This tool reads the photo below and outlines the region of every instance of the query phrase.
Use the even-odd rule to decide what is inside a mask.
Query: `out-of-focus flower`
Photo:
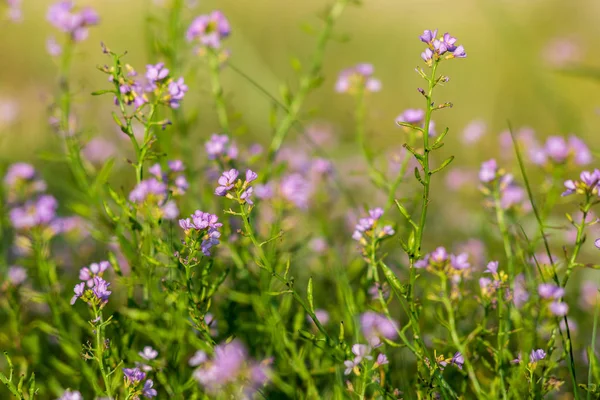
[[[462,138],[463,143],[470,145],[474,144],[479,141],[480,138],[486,133],[487,127],[486,123],[482,120],[475,120],[471,122],[464,128]]]
[[[371,343],[374,340],[381,338],[392,340],[396,338],[398,334],[398,322],[389,320],[386,316],[371,311],[367,311],[360,316],[361,329],[365,338]]]
[[[56,400],[83,400],[83,397],[79,391],[73,391],[69,389],[68,389]]]
[[[535,363],[545,359],[546,355],[546,352],[542,349],[538,349],[536,350],[532,350],[530,354],[530,363]]]
[[[55,37],[53,36],[49,36],[46,42],[46,49],[49,55],[55,57],[60,56],[62,53],[62,46],[57,42]]]
[[[542,56],[548,64],[554,67],[562,67],[579,63],[582,57],[582,51],[578,41],[574,39],[566,37],[559,37],[549,40],[542,50]]]
[[[193,367],[198,366],[202,364],[208,360],[208,356],[207,356],[206,352],[202,351],[203,350],[199,350],[189,359],[188,364]]]
[[[27,273],[25,269],[25,268],[18,266],[12,266],[8,268],[8,279],[12,285],[17,286],[22,285],[20,284],[24,283],[27,278]]]
[[[86,159],[96,164],[100,164],[104,162],[109,158],[116,154],[116,146],[110,141],[106,139],[99,137],[95,137],[88,142],[83,149],[82,153]]]
[[[225,157],[232,160],[237,158],[238,154],[238,149],[236,145],[227,135],[223,134],[224,135],[213,134],[209,140],[205,144],[205,148],[209,159],[213,160],[218,158]]]
[[[591,310],[597,305],[600,300],[600,286],[596,283],[588,281],[584,281],[582,284],[579,292],[580,292],[579,304],[582,309],[587,310]]]
[[[138,353],[141,357],[147,360],[154,360],[158,355],[158,351],[154,349],[150,346],[145,346],[142,351]]]
[[[54,197],[50,195],[41,195],[38,199],[28,201],[22,206],[14,208],[10,210],[10,219],[13,226],[16,230],[28,230],[35,227],[41,227],[50,225],[56,215],[56,210],[58,206],[58,203]]]
[[[221,11],[213,11],[212,13],[198,16],[193,20],[186,33],[187,40],[191,42],[198,42],[201,46],[215,49],[219,49],[221,46],[221,41],[229,36],[231,31],[230,25],[227,19]]]
[[[63,0],[51,5],[48,10],[47,17],[48,21],[57,28],[62,31],[69,34],[71,39],[77,43],[86,39],[88,35],[88,27],[99,24],[99,16],[92,8],[88,7],[83,8],[75,12],[75,6],[73,1],[69,0]]]
[[[377,79],[372,77],[375,68],[370,64],[362,63],[352,67],[341,71],[338,77],[335,88],[338,93],[347,93],[354,94],[360,92],[377,92],[381,90],[381,82]]]
[[[215,347],[214,355],[211,360],[204,361],[194,373],[194,377],[209,393],[215,393],[223,389],[226,385],[235,384],[243,388],[245,394],[249,397],[259,388],[268,382],[270,374],[269,360],[258,364],[249,358],[246,349],[239,340],[235,340],[227,344],[220,344]]]

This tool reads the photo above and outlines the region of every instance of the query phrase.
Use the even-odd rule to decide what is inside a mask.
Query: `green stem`
[[[337,0],[332,6],[325,20],[325,26],[318,39],[315,53],[313,55],[310,68],[307,74],[301,78],[299,88],[290,105],[286,114],[279,125],[276,130],[269,148],[267,168],[266,181],[270,177],[273,161],[286,136],[298,117],[303,104],[308,94],[314,87],[315,81],[319,78],[324,56],[326,46],[331,36],[334,24],[340,16],[350,0]]]
[[[104,328],[103,325],[103,318],[102,311],[98,309],[94,305],[93,309],[96,321],[98,321],[96,327],[95,331],[96,347],[96,357],[105,386],[106,394],[109,398],[112,398],[112,391],[108,375],[105,369],[104,362],[104,344],[102,332]]]
[[[220,64],[219,55],[216,50],[209,49],[208,54],[208,60],[211,84],[212,86],[212,93],[215,103],[219,124],[224,134],[231,134],[229,121],[220,78]]]
[[[453,342],[458,351],[460,352],[464,359],[464,364],[467,370],[467,373],[472,384],[476,395],[480,399],[485,397],[479,383],[473,367],[466,354],[466,350],[459,337],[457,332],[454,311],[454,309],[448,297],[447,277],[444,273],[440,274],[441,279],[442,291],[444,295],[442,301],[446,309],[448,316],[448,323],[450,335]]]
[[[593,366],[595,363],[596,336],[597,332],[598,319],[600,312],[600,297],[597,293],[596,297],[596,301],[593,325],[591,344],[591,350],[588,354],[588,363],[589,361],[588,370],[588,381],[587,396],[587,400],[591,400],[591,387],[593,379]]]

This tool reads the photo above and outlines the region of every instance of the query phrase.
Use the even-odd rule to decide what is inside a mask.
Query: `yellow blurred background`
[[[329,43],[324,64],[325,84],[310,97],[305,110],[316,109],[315,116],[336,123],[340,135],[351,134],[351,99],[335,94],[333,87],[338,71],[359,62],[369,62],[375,66],[375,75],[383,82],[383,90],[369,98],[369,130],[376,146],[383,147],[401,140],[393,119],[406,107],[422,107],[422,98],[415,89],[424,83],[412,69],[421,63],[419,56],[424,47],[417,37],[423,30],[436,28],[455,34],[466,49],[469,58],[443,64],[442,73],[451,77],[450,82],[436,94],[438,101],[451,101],[455,107],[436,116],[438,125],[451,127],[448,144],[460,162],[462,155],[457,136],[469,121],[482,118],[488,125],[488,137],[477,150],[497,148],[497,134],[505,129],[507,118],[516,126],[529,125],[541,136],[574,132],[581,136],[594,148],[598,141],[596,133],[600,120],[597,82],[556,72],[555,67],[574,63],[592,67],[600,64],[600,57],[595,53],[600,36],[600,2],[593,0],[469,0],[449,1],[427,0],[366,0],[362,6],[347,8],[335,30],[338,37],[347,36],[350,40]],[[53,138],[46,126],[46,110],[56,86],[57,65],[45,50],[47,36],[59,33],[45,19],[50,0],[24,0],[22,23],[2,22],[0,45],[0,99],[3,111],[17,109],[19,119],[14,123],[0,121],[0,154],[4,159],[30,158]],[[294,88],[295,77],[289,61],[292,56],[307,61],[317,39],[302,29],[303,24],[320,28],[319,16],[328,2],[324,0],[204,0],[183,15],[185,26],[194,16],[219,8],[231,19],[232,35],[226,43],[232,52],[231,62],[277,96],[279,82],[287,82]],[[144,23],[147,10],[153,8],[160,16],[160,6],[149,0],[104,0],[100,1],[78,1],[77,5],[91,5],[100,13],[101,25],[91,28],[89,38],[78,46],[73,77],[80,122],[93,136],[113,129],[110,120],[110,99],[90,98],[89,92],[107,87],[106,77],[94,67],[109,60],[100,51],[99,41],[104,41],[113,51],[129,51],[127,61],[141,71],[146,63],[160,61],[147,59]],[[252,136],[266,144],[269,101],[242,77],[225,68],[223,78],[227,99],[241,115]],[[188,62],[190,89],[199,98],[209,90],[204,63],[189,56]],[[209,99],[186,105],[187,109],[198,108],[201,119],[193,135],[205,139],[215,128]]]

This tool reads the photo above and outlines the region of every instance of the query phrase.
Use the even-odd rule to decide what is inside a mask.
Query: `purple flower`
[[[254,204],[251,198],[251,197],[253,193],[253,187],[248,187],[246,190],[241,193],[240,198],[242,200],[243,200],[250,205],[252,205]]]
[[[466,58],[467,56],[467,55],[463,46],[461,45],[460,45],[452,52],[453,57],[458,58]]]
[[[376,363],[378,365],[385,365],[389,364],[389,361],[386,355],[382,353],[381,353],[377,356]]]
[[[426,50],[421,53],[421,57],[428,65],[431,64],[434,54],[432,50],[428,48]]]
[[[568,144],[570,152],[573,154],[575,163],[578,165],[587,165],[591,163],[593,158],[590,150],[586,144],[580,139],[574,135],[570,135],[568,139]]]
[[[158,355],[158,351],[157,351],[150,346],[145,346],[142,351],[138,353],[141,357],[147,360],[154,360]]]
[[[71,299],[70,304],[73,305],[75,304],[76,300],[82,296],[85,290],[85,283],[83,282],[80,283],[75,285],[74,290],[74,295]]]
[[[110,267],[110,263],[107,261],[102,261],[98,263],[93,263],[88,267],[83,267],[80,271],[79,275],[79,279],[86,282],[88,287],[93,287],[94,283],[93,277],[100,276]]]
[[[556,285],[548,283],[543,283],[538,286],[538,293],[541,298],[546,299],[558,299],[564,296],[565,292],[564,288],[556,286]]]
[[[185,165],[184,167],[183,161],[179,160],[170,160],[172,161],[168,161],[168,165],[169,169],[173,172],[183,172],[185,169]]]
[[[8,270],[8,279],[12,285],[17,286],[21,285],[27,278],[27,274],[26,270],[22,267],[18,266],[11,266]]]
[[[569,148],[567,142],[563,137],[559,136],[552,136],[547,139],[545,147],[546,154],[555,162],[560,163],[564,162],[567,158],[569,154]]]
[[[513,300],[516,307],[520,309],[524,303],[528,301],[529,297],[529,293],[527,292],[524,274],[520,274],[515,277],[514,283],[514,298]]]
[[[568,312],[569,308],[567,304],[563,302],[557,301],[555,301],[550,304],[550,310],[554,316],[565,316]]]
[[[83,397],[79,391],[73,391],[69,389],[68,389],[56,400],[83,400]]]
[[[335,88],[337,93],[354,93],[359,91],[376,92],[381,91],[381,83],[379,80],[372,77],[374,70],[373,66],[370,64],[363,63],[341,71],[338,77]]]
[[[456,365],[459,369],[462,369],[463,367],[464,362],[464,358],[462,354],[460,352],[456,352],[452,358],[449,363],[452,364]]]
[[[8,169],[4,178],[4,182],[8,187],[12,187],[16,184],[21,181],[29,181],[33,179],[36,175],[35,168],[31,164],[20,162],[9,165],[11,166]]]
[[[166,184],[160,181],[155,178],[148,178],[150,179],[143,180],[130,192],[129,196],[129,200],[134,203],[140,203],[144,202],[148,198],[154,196],[158,197],[161,202],[166,195],[168,189]]]
[[[169,73],[168,69],[164,67],[164,63],[161,62],[155,65],[150,64],[146,66],[147,71],[146,76],[147,80],[152,83],[163,80],[168,77]]]
[[[124,378],[126,386],[135,386],[143,380],[145,379],[146,375],[146,373],[142,371],[138,368],[123,368]]]
[[[221,40],[229,36],[230,32],[230,26],[228,21],[222,12],[218,11],[213,11],[211,14],[198,16],[191,24],[186,35],[188,41],[198,41],[202,45],[211,48],[217,49],[221,47]]]
[[[153,387],[153,380],[149,379],[145,381],[142,391],[143,396],[150,399],[156,396],[157,396],[157,391]]]
[[[198,369],[194,375],[195,379],[201,384],[206,387],[209,391],[214,392],[227,383],[234,382],[240,374],[248,358],[246,349],[239,340],[235,340],[227,344],[215,346],[215,353],[212,362],[207,364],[205,368]]]
[[[93,278],[94,280],[94,286],[92,290],[94,295],[97,299],[103,303],[107,302],[109,297],[112,292],[108,289],[110,284],[100,277],[97,276]]]
[[[230,169],[229,171],[225,171],[222,175],[218,180],[219,186],[215,189],[215,194],[219,196],[225,196],[234,186],[239,174],[238,170],[234,169]]]
[[[344,366],[346,367],[344,371],[344,375],[350,375],[355,367],[359,364],[354,361],[355,360],[348,360],[344,361]]]
[[[484,271],[493,275],[497,274],[499,262],[497,261],[491,261],[487,264],[486,271]]]
[[[188,86],[184,83],[184,79],[185,78],[181,77],[175,81],[171,81],[168,86],[169,99],[168,97],[170,107],[174,109],[178,108],[180,105],[179,103],[183,98],[185,94],[188,90]]]
[[[279,190],[283,198],[301,209],[307,209],[309,205],[309,202],[313,192],[313,188],[310,182],[298,173],[284,175],[280,183]]]
[[[56,40],[54,36],[50,36],[46,41],[46,50],[48,54],[54,57],[56,57],[62,54],[62,47]]]
[[[372,339],[382,337],[391,340],[395,339],[397,335],[398,326],[397,322],[389,320],[386,316],[371,311],[367,311],[360,316],[361,329],[365,338],[370,341]]]
[[[463,143],[470,145],[478,142],[480,138],[484,135],[487,129],[487,126],[485,122],[481,120],[474,120],[468,124],[465,128],[463,132],[462,139]]]
[[[520,364],[522,360],[522,356],[520,352],[519,352],[517,356],[518,357],[512,360],[511,361],[512,364]]]
[[[56,215],[56,209],[58,206],[56,199],[50,195],[44,195],[35,200],[31,200],[27,202],[22,206],[13,208],[10,212],[10,217],[13,227],[18,230],[26,230],[38,226],[47,226],[52,222]]]
[[[204,363],[208,360],[208,356],[207,355],[204,351],[199,350],[189,359],[188,364],[193,367],[198,366]]]
[[[482,164],[480,169],[479,176],[480,181],[486,183],[490,182],[496,179],[498,168],[497,164],[495,159],[490,159]]]
[[[222,156],[226,156],[232,159],[237,158],[238,152],[237,146],[233,142],[232,143],[227,135],[223,135],[213,134],[210,139],[210,140],[205,143],[205,147],[208,157],[208,158],[212,160]]]
[[[538,349],[536,350],[532,350],[530,354],[530,363],[534,363],[542,360],[545,359],[546,355],[545,351],[542,349]]]
[[[468,261],[468,254],[466,253],[462,253],[456,256],[451,254],[450,259],[451,265],[454,269],[459,270],[463,270],[471,267]]]
[[[437,247],[434,251],[429,254],[428,261],[430,263],[441,265],[447,261],[448,259],[448,254],[445,248],[440,246],[441,247]]]
[[[257,179],[258,175],[254,172],[252,170],[248,169],[246,172],[246,177],[245,181],[248,183],[249,183]]]
[[[94,10],[88,7],[82,9],[78,12],[74,12],[74,2],[70,0],[63,1],[60,1],[50,6],[48,10],[47,17],[48,21],[57,28],[62,31],[70,34],[72,40],[76,42],[86,39],[88,35],[88,26],[97,25],[99,22],[99,16]]]
[[[355,356],[354,361],[355,365],[359,364],[361,363],[363,359],[371,360],[374,358],[370,355],[371,349],[371,347],[367,345],[361,344],[354,344],[352,347],[352,352]]]
[[[431,46],[435,38],[436,39],[438,31],[437,29],[436,29],[432,31],[430,30],[425,30],[423,34],[419,37],[421,41]]]

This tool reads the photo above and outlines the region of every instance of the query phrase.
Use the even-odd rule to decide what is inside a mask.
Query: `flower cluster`
[[[389,319],[384,315],[371,311],[363,313],[360,317],[360,321],[362,332],[364,336],[370,344],[372,346],[377,346],[382,338],[392,340],[397,337],[399,328],[397,322]]]
[[[571,161],[576,165],[582,166],[592,163],[592,155],[587,145],[580,139],[574,135],[570,135],[567,140],[561,136],[549,136],[543,146],[535,142],[529,147],[529,155],[532,162],[539,165],[552,164],[562,164]]]
[[[70,301],[73,306],[79,297],[91,307],[104,307],[108,301],[109,296],[112,292],[109,290],[110,284],[99,276],[95,276],[92,280],[92,284],[86,289],[87,282],[81,282],[74,287],[74,294]]]
[[[227,19],[221,11],[214,11],[209,14],[197,16],[192,22],[187,31],[186,37],[189,42],[196,42],[200,44],[199,50],[202,51],[208,48],[213,49],[217,49],[221,48],[221,41],[229,36],[231,30],[230,25]]]
[[[434,63],[443,58],[447,59],[456,58],[464,58],[467,56],[464,48],[462,45],[456,46],[457,39],[446,32],[443,36],[437,37],[438,31],[437,29],[433,31],[429,30],[425,30],[423,34],[419,37],[421,41],[428,45],[428,48],[421,54],[421,58],[430,66]]]
[[[76,11],[74,1],[70,0],[63,0],[51,5],[48,10],[47,18],[50,23],[63,32],[68,33],[72,41],[79,42],[85,40],[88,35],[88,27],[99,24],[99,17],[95,10],[89,7],[85,7]]]
[[[69,389],[68,389],[63,392],[63,394],[56,400],[83,400],[83,397],[79,391],[73,391]]]
[[[444,358],[443,356],[439,356],[437,359],[438,364],[442,370],[448,365],[454,365],[460,369],[462,369],[465,361],[463,356],[460,352],[456,352],[453,356],[448,358]]]
[[[149,379],[146,380],[142,386],[141,383],[146,377],[146,373],[137,368],[123,368],[125,386],[128,391],[128,398],[139,399],[139,395],[143,395],[144,397],[149,399],[153,398],[157,395],[157,391],[153,388],[154,384],[153,380]]]
[[[215,194],[219,196],[224,196],[228,198],[237,200],[241,204],[246,204],[253,205],[253,202],[251,198],[254,190],[250,183],[257,179],[258,175],[251,170],[246,170],[245,180],[238,179],[239,171],[235,169],[230,169],[229,171],[225,171],[218,180],[218,186],[215,190]]]
[[[415,268],[424,268],[433,271],[442,271],[452,275],[458,275],[462,272],[469,270],[471,266],[468,260],[468,253],[461,253],[457,255],[449,254],[445,248],[440,246],[432,252],[427,254],[420,260],[415,263]]]
[[[180,196],[184,194],[189,187],[188,181],[183,173],[185,167],[182,161],[178,160],[172,160],[167,162],[168,168],[165,173],[158,163],[149,168],[149,172],[160,182],[164,183],[172,196]]]
[[[217,345],[214,350],[214,356],[210,359],[204,354],[196,354],[194,358],[194,364],[199,365],[193,376],[207,391],[214,394],[223,390],[232,384],[238,387],[242,387],[245,397],[249,397],[268,382],[270,374],[269,360],[258,363],[250,359],[244,346],[239,340],[234,340],[230,343]]]
[[[551,301],[549,309],[553,315],[558,316],[563,316],[567,314],[569,308],[567,304],[562,301],[562,297],[566,294],[564,288],[548,283],[543,283],[538,286],[538,293],[541,299]]]
[[[171,108],[176,109],[180,107],[180,103],[183,99],[188,89],[183,77],[175,78],[171,77],[170,72],[162,62],[154,65],[150,64],[146,66],[146,72],[144,76],[140,78],[137,72],[134,68],[127,64],[125,66],[126,73],[124,75],[122,70],[106,66],[101,69],[105,73],[110,74],[109,81],[117,83],[119,94],[115,100],[115,104],[119,104],[119,100],[122,100],[125,105],[133,105],[137,108],[140,108],[146,104],[162,104]],[[105,49],[105,52],[116,56],[116,55]],[[161,125],[165,126],[170,123],[166,121]]]
[[[599,195],[600,177],[600,170],[594,169],[592,172],[586,171],[581,172],[580,176],[580,180],[568,180],[563,183],[566,189],[562,194],[562,196],[565,196],[577,193],[578,194],[584,194],[588,196],[593,196],[595,197]]]
[[[499,168],[495,159],[491,159],[482,163],[479,173],[479,179],[482,184],[480,188],[483,194],[488,196],[488,205],[493,206],[495,202],[494,194],[497,190],[499,198],[499,205],[503,210],[516,209],[529,211],[531,206],[529,202],[524,188],[517,184],[514,180],[514,176]]]
[[[395,232],[391,225],[385,225],[380,228],[379,226],[379,221],[383,215],[384,212],[382,208],[375,208],[368,211],[369,217],[360,218],[352,235],[353,239],[359,242],[360,246],[364,248],[373,240],[378,240],[393,235]]]
[[[44,180],[39,178],[34,167],[26,163],[18,162],[9,166],[3,181],[7,195],[7,199],[9,203],[26,200],[30,198],[37,193],[43,192],[46,190],[47,186]]]
[[[374,69],[371,64],[361,63],[353,67],[345,69],[340,72],[336,83],[335,90],[339,93],[346,93],[353,94],[365,92],[377,92],[381,90],[381,81],[373,77]]]
[[[504,287],[508,279],[507,274],[503,271],[498,271],[498,267],[499,263],[496,261],[490,261],[488,264],[484,273],[488,275],[479,279],[479,284],[481,291],[482,295],[485,299],[489,300],[493,303],[497,302],[496,301],[496,294],[500,289]]]
[[[211,256],[210,249],[219,244],[219,239],[221,235],[218,228],[222,227],[222,223],[218,222],[218,216],[198,210],[197,210],[188,218],[179,220],[180,226],[184,231],[187,238],[193,234],[201,241],[200,246],[202,253],[207,256]]]
[[[349,375],[353,372],[357,375],[362,374],[358,367],[364,362],[373,360],[373,356],[371,354],[374,348],[379,347],[378,345],[374,346],[362,344],[357,343],[352,346],[351,350],[354,357],[353,359],[344,361],[344,365],[345,369],[344,374]],[[382,353],[379,353],[376,360],[372,366],[373,369],[377,368],[383,365],[389,364],[389,360],[388,360],[386,355]]]
[[[205,144],[205,149],[209,159],[212,160],[218,159],[224,161],[233,160],[237,159],[239,152],[237,145],[225,134],[221,135],[216,134],[212,134],[209,140]]]

